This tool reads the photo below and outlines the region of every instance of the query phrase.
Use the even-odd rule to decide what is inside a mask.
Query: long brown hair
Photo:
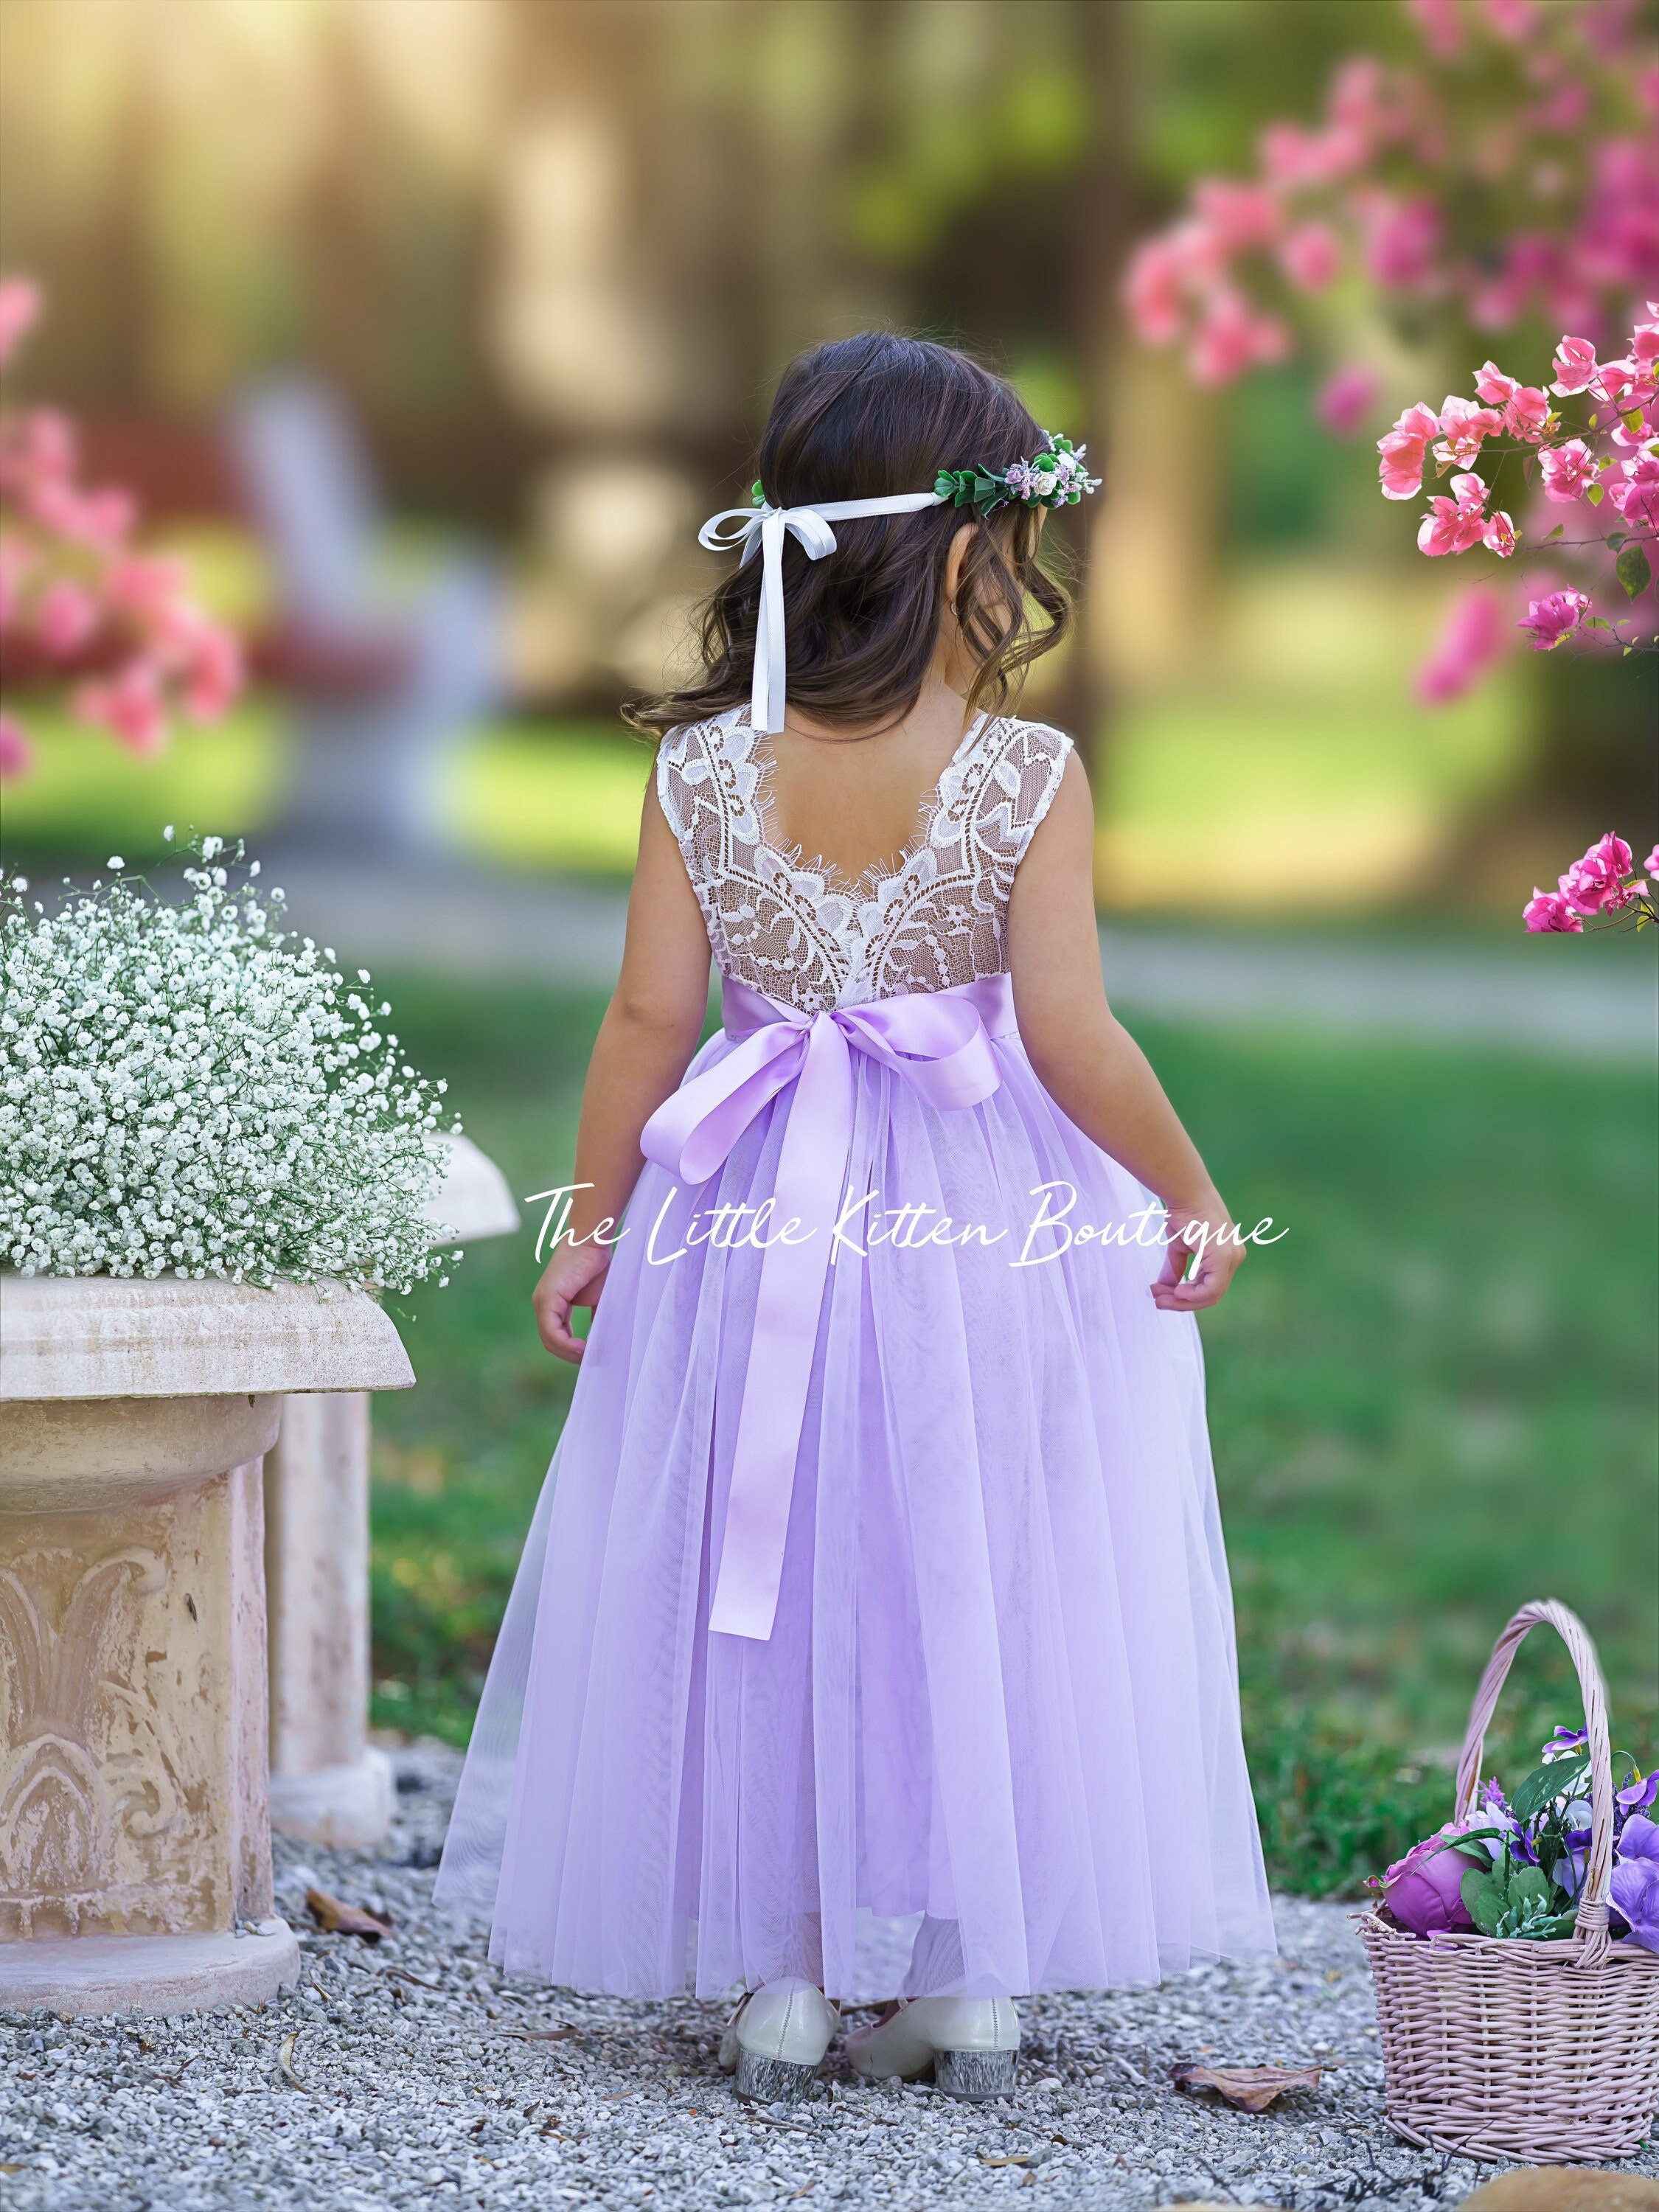
[[[1010,386],[963,353],[935,342],[869,331],[798,356],[781,378],[761,444],[759,476],[768,500],[780,507],[930,489],[941,468],[1005,467],[1036,452],[1042,434]],[[944,607],[947,550],[969,512],[941,505],[909,514],[836,521],[837,552],[814,562],[790,537],[783,552],[790,702],[831,724],[898,720],[914,706],[933,660]],[[1012,505],[979,522],[951,607],[978,665],[969,707],[1004,707],[1029,664],[1059,643],[1072,624],[1067,592],[1036,560],[1042,511]],[[757,556],[733,569],[700,609],[701,675],[664,696],[631,701],[623,712],[634,726],[653,733],[713,717],[750,696],[762,567]],[[1033,605],[1047,620],[1038,628],[1030,618]]]

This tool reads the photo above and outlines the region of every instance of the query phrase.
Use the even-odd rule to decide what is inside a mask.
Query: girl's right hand
[[[571,1326],[572,1308],[577,1305],[596,1309],[610,1255],[609,1249],[595,1242],[582,1243],[562,1243],[556,1249],[534,1291],[532,1302],[542,1341],[550,1354],[574,1364],[582,1360],[585,1341],[574,1334]]]
[[[1192,1203],[1170,1203],[1166,1208],[1165,1236],[1168,1241],[1164,1267],[1151,1288],[1153,1302],[1164,1312],[1195,1312],[1214,1305],[1224,1297],[1246,1253],[1238,1229],[1218,1195],[1211,1189]]]

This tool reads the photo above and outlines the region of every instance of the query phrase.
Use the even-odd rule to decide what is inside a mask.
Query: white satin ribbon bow
[[[786,634],[781,563],[785,534],[793,533],[811,559],[817,560],[837,549],[831,521],[880,514],[914,513],[944,501],[937,492],[931,491],[780,508],[766,505],[724,510],[710,518],[699,531],[699,543],[708,550],[742,550],[740,566],[761,547],[763,568],[751,699],[751,720],[755,729],[774,734],[784,727],[786,697]]]

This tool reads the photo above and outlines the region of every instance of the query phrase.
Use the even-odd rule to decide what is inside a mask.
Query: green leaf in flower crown
[[[1588,1752],[1580,1752],[1572,1757],[1547,1762],[1531,1771],[1514,1791],[1510,1802],[1515,1818],[1523,1825],[1529,1823],[1546,1805],[1573,1793],[1586,1772],[1589,1764]]]
[[[1641,544],[1627,543],[1619,551],[1615,564],[1615,574],[1627,597],[1633,599],[1647,588],[1651,580],[1652,572],[1645,552]]]

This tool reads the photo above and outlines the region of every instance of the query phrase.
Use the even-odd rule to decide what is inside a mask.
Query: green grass
[[[1656,1748],[1655,1399],[1653,1085],[1639,1075],[1438,1052],[1146,1026],[1141,1035],[1237,1209],[1290,1225],[1285,1242],[1254,1257],[1231,1299],[1206,1323],[1212,1427],[1237,1592],[1247,1732],[1273,1879],[1309,1893],[1346,1890],[1449,1812],[1449,1759],[1492,1637],[1516,1602],[1553,1594],[1581,1609],[1601,1645],[1620,1741],[1638,1753]],[[535,1272],[529,1237],[473,1247],[446,1292],[423,1294],[403,1324],[421,1385],[377,1401],[373,1566],[377,1719],[463,1741],[524,1530],[569,1396],[570,1372],[540,1352],[526,1301]],[[400,1031],[422,1065],[449,1076],[466,1125],[523,1194],[564,1178],[598,999],[426,982],[392,988]],[[1514,1761],[1577,1707],[1559,1653],[1527,1650],[1517,1665],[1494,1754]]]

